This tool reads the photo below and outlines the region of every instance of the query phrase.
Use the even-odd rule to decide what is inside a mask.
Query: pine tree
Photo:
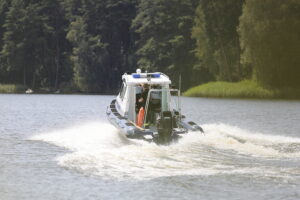
[[[197,47],[195,51],[197,57],[201,63],[199,67],[208,69],[208,71],[214,75],[217,80],[234,81],[240,80],[244,76],[240,64],[240,51],[239,38],[236,29],[237,29],[239,16],[241,15],[243,0],[220,0],[216,1],[202,0],[197,8],[196,12],[195,25],[192,32],[193,38],[195,38],[197,42]]]
[[[13,0],[5,16],[5,22],[3,26],[5,30],[3,38],[3,47],[1,53],[1,62],[5,64],[7,70],[13,79],[9,82],[22,83],[31,87],[58,87],[58,83],[60,66],[64,62],[62,58],[66,48],[67,48],[64,29],[65,27],[63,14],[61,12],[59,1],[53,0],[33,1]]]
[[[5,22],[5,15],[6,13],[9,9],[11,1],[9,0],[0,0],[0,83],[6,82],[9,80],[8,76],[9,76],[7,72],[7,67],[4,61],[2,60],[1,59],[1,50],[3,47],[3,39],[5,30],[3,26],[3,25]]]
[[[122,73],[132,70],[135,66],[132,56],[132,50],[133,46],[132,35],[129,28],[131,21],[135,14],[135,1],[123,0],[116,1],[110,0],[100,0],[96,1],[92,0],[79,1],[73,0],[65,4],[65,8],[71,21],[68,34],[68,38],[74,46],[72,59],[75,73],[74,78],[75,82],[82,91],[95,92],[108,92],[117,87]]]
[[[139,2],[137,15],[133,21],[132,26],[133,30],[138,34],[137,47],[136,54],[138,58],[138,66],[146,70],[156,71],[157,70],[162,71],[170,75],[173,80],[177,81],[179,75],[182,75],[183,83],[184,83],[183,88],[189,87],[191,83],[192,68],[195,60],[193,53],[191,52],[195,47],[195,43],[191,38],[191,29],[193,25],[194,15],[194,10],[198,2],[194,0],[158,0],[152,1],[142,0]]]

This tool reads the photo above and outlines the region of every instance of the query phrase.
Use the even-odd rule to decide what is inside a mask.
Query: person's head
[[[159,85],[151,85],[151,88],[156,89],[160,89],[161,86]]]
[[[142,85],[142,86],[144,90],[148,90],[149,88],[149,84],[145,83],[143,84]]]

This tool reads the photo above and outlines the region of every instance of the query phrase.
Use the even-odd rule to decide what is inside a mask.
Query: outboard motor
[[[158,134],[157,143],[162,144],[170,143],[172,139],[173,121],[173,117],[171,112],[169,111],[165,111],[161,112],[160,118],[158,121],[157,126]]]

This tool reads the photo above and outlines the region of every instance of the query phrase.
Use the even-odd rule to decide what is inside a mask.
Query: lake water
[[[167,146],[159,146],[141,141],[127,139],[108,123],[105,116],[105,108],[114,96],[64,95],[0,95],[0,200],[24,200],[41,199],[45,200],[118,199],[270,199],[300,199],[300,101],[227,100],[202,98],[182,98],[183,113],[191,119],[202,125],[205,135],[196,132],[185,136],[178,143]]]

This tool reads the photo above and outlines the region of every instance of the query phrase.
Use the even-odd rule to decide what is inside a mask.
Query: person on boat
[[[147,84],[141,84],[142,92],[136,94],[136,105],[137,121],[137,125],[141,127],[142,127],[144,122],[145,116],[145,108],[148,95],[149,91],[149,85]],[[140,86],[137,86],[136,91],[139,91],[140,87],[139,89]]]
[[[146,83],[141,85],[142,87],[142,91],[141,93],[136,95],[137,103],[136,101],[137,107],[137,112],[139,111],[142,106],[145,110],[145,107],[149,91],[149,84]]]

